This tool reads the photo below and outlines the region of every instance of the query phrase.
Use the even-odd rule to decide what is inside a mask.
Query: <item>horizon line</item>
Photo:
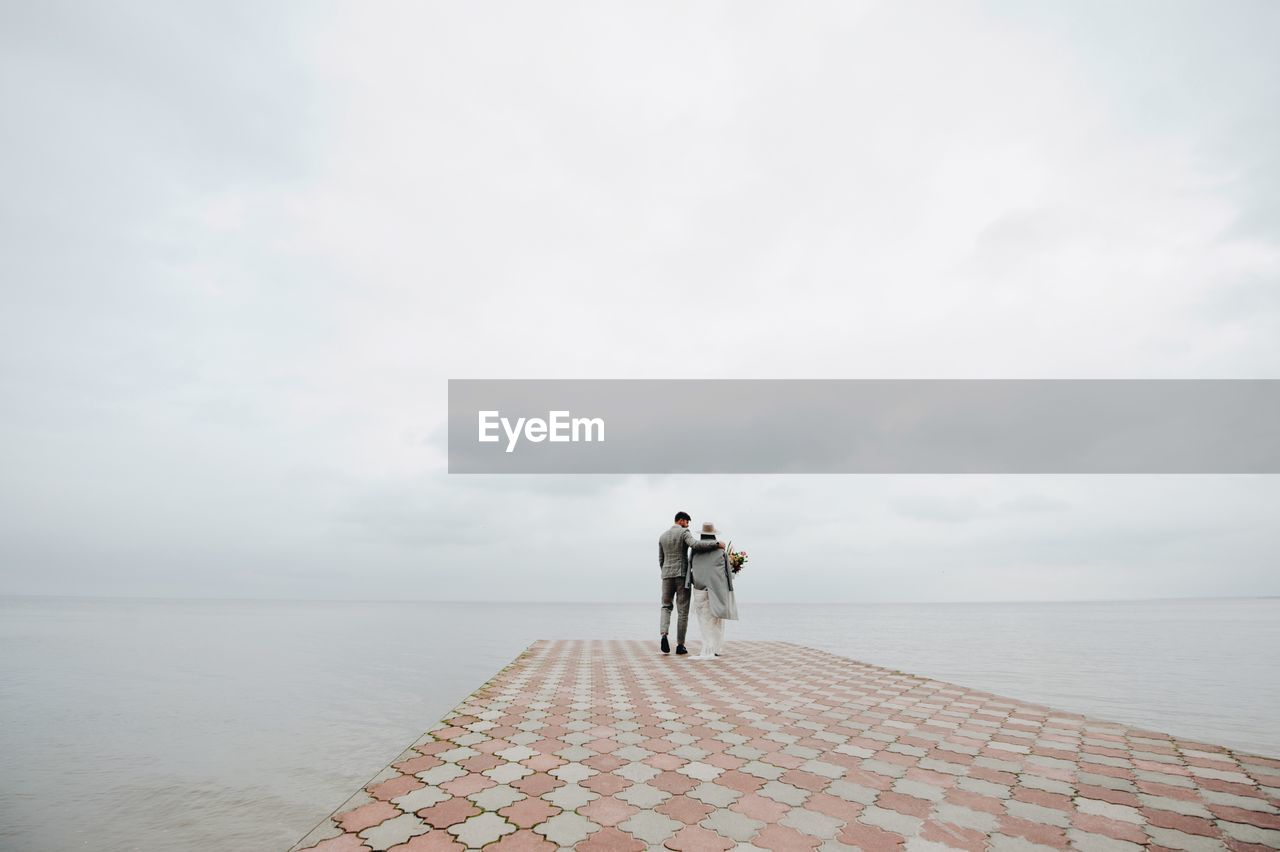
[[[517,600],[444,599],[285,598],[281,597],[168,596],[142,595],[99,595],[0,593],[0,598],[24,598],[70,600],[196,601],[315,603],[378,603],[469,604],[492,605],[508,604],[529,605],[595,604],[649,606],[649,603],[632,600]],[[984,600],[975,599],[953,600],[770,601],[752,602],[751,606],[864,606],[889,605],[1004,604],[1128,603],[1221,600],[1257,600],[1280,599],[1280,594],[1262,594],[1258,595],[1236,595],[1106,598]]]

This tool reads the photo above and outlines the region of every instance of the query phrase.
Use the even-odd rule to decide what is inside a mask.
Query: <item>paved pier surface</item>
[[[659,654],[653,642],[539,641],[463,703],[294,848],[336,852],[351,850],[598,850],[857,849],[872,850],[1199,849],[1280,849],[1280,762],[1051,709],[877,667],[788,643],[731,642],[723,658],[709,662]]]

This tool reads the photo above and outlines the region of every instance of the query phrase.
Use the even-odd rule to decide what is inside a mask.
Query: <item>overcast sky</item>
[[[648,601],[658,593],[655,540],[678,508],[715,522],[753,555],[741,601],[1025,600],[1280,594],[1280,480],[1264,476],[449,477],[443,470],[447,378],[1280,378],[1280,5],[1273,2],[841,3],[8,4],[0,10],[0,258],[0,594]]]

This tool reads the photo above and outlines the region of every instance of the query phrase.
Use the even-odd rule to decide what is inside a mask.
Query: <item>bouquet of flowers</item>
[[[749,557],[746,551],[733,551],[731,550],[728,555],[729,563],[732,572],[736,574],[741,571],[747,562]]]

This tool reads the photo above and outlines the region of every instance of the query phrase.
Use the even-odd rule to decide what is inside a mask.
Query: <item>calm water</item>
[[[437,719],[536,638],[648,638],[656,631],[656,605],[251,602],[8,598],[0,606],[0,849],[172,850],[211,847],[283,851],[404,749]],[[729,625],[730,653],[733,638],[783,639],[828,649],[862,660],[1071,710],[1271,755],[1280,755],[1280,599],[1102,603],[797,606],[742,603],[743,621]]]

